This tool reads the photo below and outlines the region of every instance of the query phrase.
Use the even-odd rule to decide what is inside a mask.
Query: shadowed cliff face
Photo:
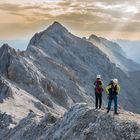
[[[16,51],[12,48],[9,46],[7,45],[9,44],[4,44],[0,49],[0,69],[1,73],[5,74],[8,78],[9,74],[8,76],[8,70],[10,66],[10,65],[12,62],[12,61],[16,55]]]

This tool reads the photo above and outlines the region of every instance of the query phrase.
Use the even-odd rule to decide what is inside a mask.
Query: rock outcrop
[[[125,53],[121,47],[116,43],[108,40],[104,38],[95,36],[96,35],[91,35],[88,40],[94,44],[96,46],[103,52],[105,53],[110,60],[112,62],[118,67],[124,71],[127,72],[133,72],[139,70],[140,70],[140,65],[133,61],[127,58],[126,54]]]
[[[32,140],[36,139],[37,140],[94,140],[92,139],[99,140],[117,140],[121,139],[125,140],[129,140],[133,139],[138,140],[140,139],[140,117],[138,114],[134,114],[130,112],[126,112],[122,110],[121,111],[119,115],[116,116],[115,117],[111,111],[108,115],[105,110],[94,110],[96,109],[90,107],[86,104],[85,103],[81,103],[75,105],[69,110],[65,113],[63,117],[59,118],[53,116],[48,114],[43,118],[40,121],[38,118],[35,114],[31,112],[27,117],[20,121],[20,122],[15,128],[7,130],[7,133],[0,135],[0,137],[4,140],[12,139],[12,140],[16,139],[25,140],[25,139]]]
[[[140,117],[139,115],[128,112],[121,111],[121,114],[117,116],[114,116],[111,111],[108,115],[105,110],[96,110],[87,106],[86,104],[77,104],[69,110],[60,121],[57,122],[49,131],[46,136],[47,140],[63,139],[72,140],[70,139],[77,140],[109,140],[107,139],[113,140],[117,140],[122,139],[127,140],[134,139],[139,140],[140,138]]]

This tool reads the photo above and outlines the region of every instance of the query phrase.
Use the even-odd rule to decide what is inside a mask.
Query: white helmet
[[[113,83],[118,84],[118,79],[113,79]]]
[[[98,75],[95,77],[101,79],[101,75]]]

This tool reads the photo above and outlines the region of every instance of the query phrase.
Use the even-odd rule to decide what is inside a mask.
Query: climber
[[[111,108],[112,100],[114,100],[114,114],[117,115],[118,115],[117,109],[118,107],[117,108],[118,104],[117,102],[118,98],[117,96],[120,91],[120,87],[118,83],[118,79],[115,79],[111,80],[109,84],[106,88],[106,92],[108,95],[108,103],[107,112],[108,114]]]
[[[95,104],[96,110],[98,107],[98,99],[99,101],[99,109],[101,109],[102,101],[102,97],[103,87],[103,83],[101,79],[101,75],[97,75],[96,77],[96,81],[94,82],[95,92],[96,103]]]

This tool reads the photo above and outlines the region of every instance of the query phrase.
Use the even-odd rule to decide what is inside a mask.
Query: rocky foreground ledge
[[[105,109],[101,110],[96,110],[90,107],[86,104],[78,103],[80,104],[75,104],[70,110],[65,113],[63,117],[59,118],[55,117],[48,113],[44,118],[40,119],[38,117],[34,112],[30,112],[27,117],[20,121],[18,125],[13,128],[9,128],[10,124],[11,122],[12,124],[12,119],[10,119],[9,124],[9,126],[7,122],[6,125],[0,126],[0,139],[7,140],[11,139],[12,140],[18,139],[19,140],[26,140],[24,139],[31,140],[140,140],[140,115],[129,112],[128,112],[121,110],[119,115],[113,115],[113,111],[108,114],[107,114]],[[5,114],[3,116],[1,113],[0,118],[0,123],[5,122],[4,118],[9,120],[9,116]]]

